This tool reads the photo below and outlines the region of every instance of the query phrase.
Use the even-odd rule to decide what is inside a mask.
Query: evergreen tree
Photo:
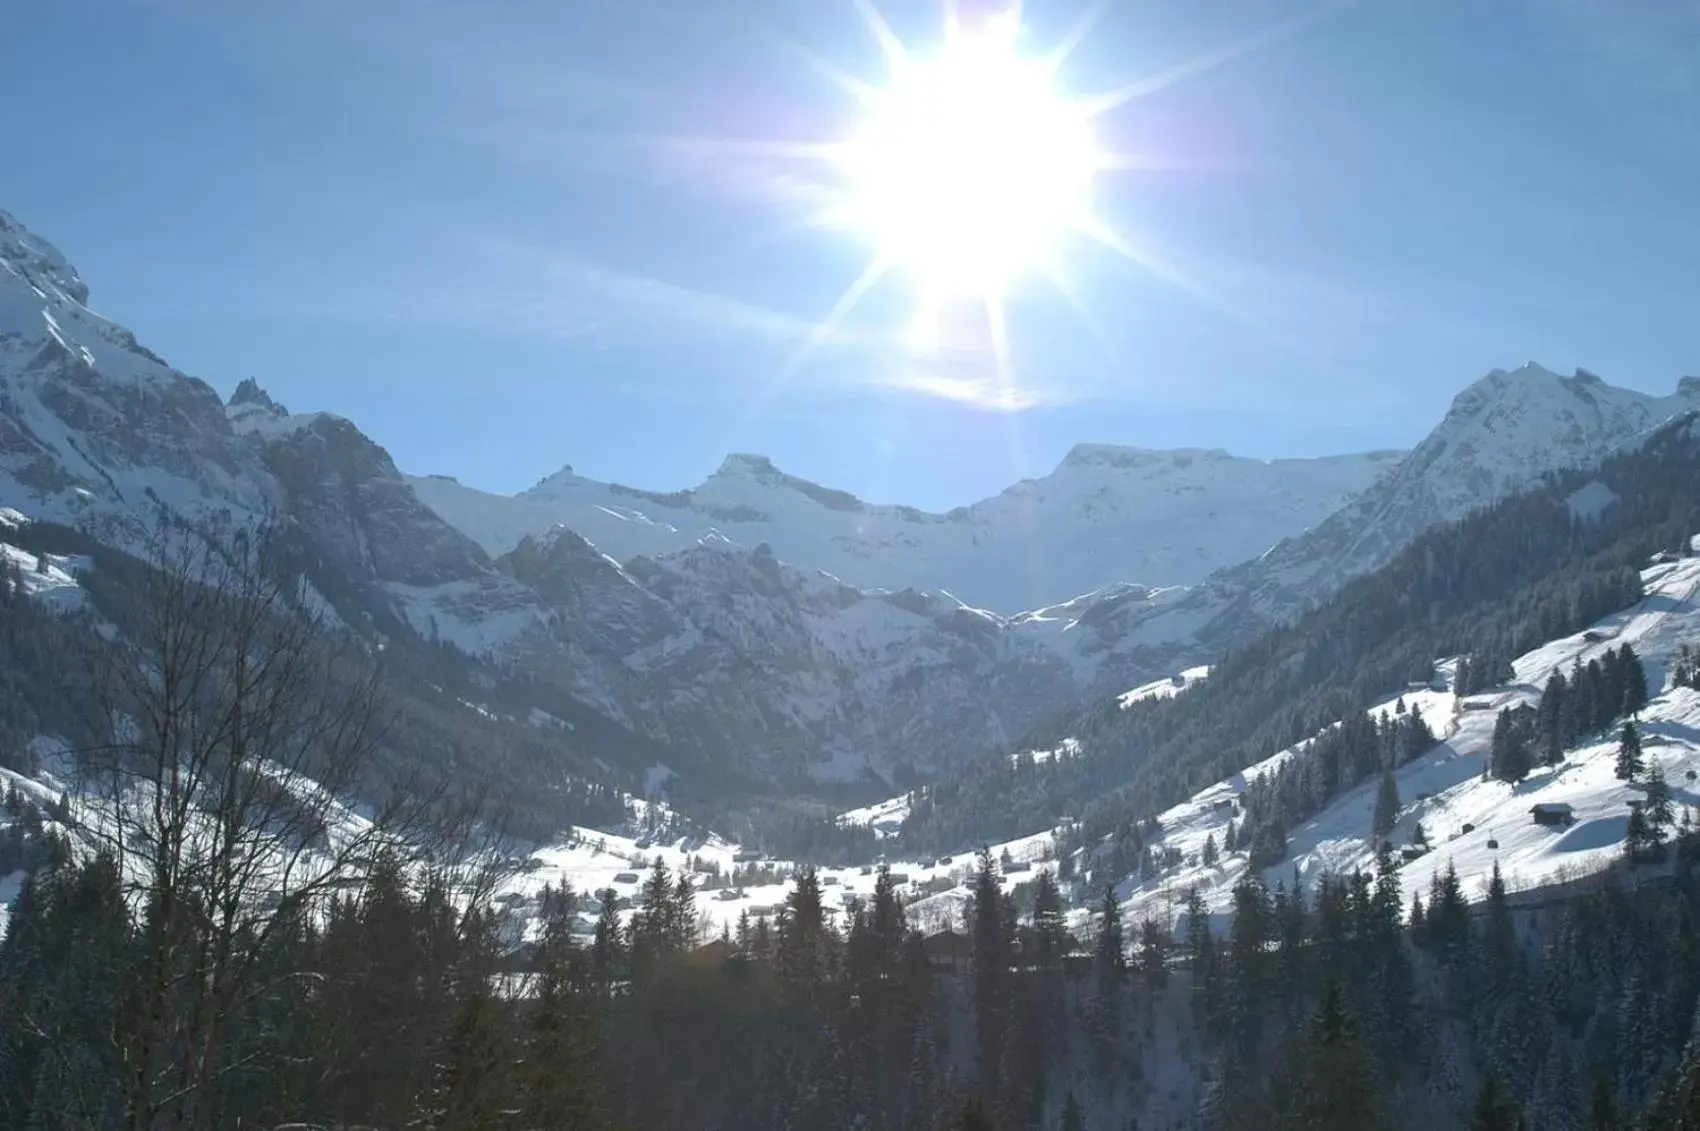
[[[1058,970],[1069,949],[1069,941],[1061,894],[1051,871],[1046,869],[1039,872],[1034,884],[1033,934],[1035,965],[1042,971],[1051,972]]]
[[[592,1013],[575,985],[584,959],[571,933],[576,907],[570,888],[559,892],[546,888],[542,898],[540,936],[534,955],[534,1004],[518,1083],[520,1103],[530,1125],[592,1129],[604,1125],[606,1116],[601,1090],[602,1069],[593,1036]]]
[[[1069,1089],[1066,1093],[1061,1119],[1060,1131],[1084,1131],[1084,1119],[1079,1103],[1073,1090]]]
[[[1621,646],[1621,663],[1623,672],[1624,694],[1620,709],[1626,715],[1635,716],[1647,706],[1649,694],[1645,669],[1640,659],[1629,643]]]
[[[1140,924],[1139,969],[1150,1000],[1154,1001],[1157,994],[1167,983],[1167,956],[1170,940],[1168,931],[1153,918],[1148,917]]]
[[[828,950],[830,942],[818,874],[813,867],[805,867],[794,876],[791,892],[787,894],[777,940],[777,975],[794,1000],[813,1002],[824,991],[830,956]]]
[[[1396,782],[1391,766],[1383,767],[1376,797],[1372,825],[1373,836],[1378,840],[1385,839],[1392,832],[1396,822],[1400,805]]]
[[[1273,933],[1268,895],[1257,873],[1247,871],[1233,889],[1234,914],[1229,930],[1227,949],[1230,967],[1224,979],[1225,1022],[1243,1059],[1249,1059],[1260,1036],[1262,1011],[1267,991],[1267,944]]]
[[[1646,774],[1646,793],[1644,805],[1648,823],[1655,840],[1662,841],[1667,831],[1674,822],[1674,814],[1671,790],[1661,767],[1656,764]]]
[[[968,1099],[954,1124],[954,1131],[997,1131],[997,1127],[985,1105],[977,1095]]]
[[[1340,985],[1332,982],[1302,1044],[1295,1048],[1275,1082],[1275,1131],[1379,1131],[1390,1126],[1372,1063],[1346,1005]]]
[[[1542,761],[1550,766],[1562,762],[1568,738],[1565,726],[1566,702],[1569,692],[1568,682],[1561,671],[1555,670],[1546,684],[1537,708],[1537,741]]]
[[[1102,900],[1097,935],[1093,950],[1094,996],[1092,1000],[1091,1024],[1098,1049],[1100,1068],[1107,1066],[1107,1059],[1120,1033],[1122,1021],[1121,1001],[1127,965],[1120,911],[1113,886],[1106,886]]]
[[[1622,727],[1615,765],[1615,775],[1620,780],[1633,780],[1641,775],[1644,768],[1641,742],[1638,728],[1633,720],[1626,720]]]
[[[1491,745],[1489,770],[1494,778],[1510,783],[1520,782],[1526,775],[1531,767],[1531,759],[1525,734],[1512,710],[1504,708],[1497,717]]]
[[[1590,1106],[1590,1119],[1588,1131],[1623,1131],[1616,1107],[1615,1101],[1609,1081],[1603,1076],[1596,1076]]]
[[[1655,854],[1657,846],[1657,838],[1650,825],[1643,807],[1638,805],[1631,807],[1626,829],[1624,844],[1624,853],[1627,859],[1633,862],[1649,859]]]
[[[670,909],[669,933],[671,949],[677,954],[695,948],[700,941],[695,900],[695,890],[688,873],[682,870],[676,877]]]
[[[1221,982],[1217,964],[1217,951],[1208,913],[1200,889],[1195,885],[1188,890],[1186,904],[1186,954],[1190,968],[1195,1020],[1208,1033],[1219,1034],[1221,1020],[1220,1011]]]
[[[632,974],[635,980],[647,980],[670,954],[674,953],[677,937],[675,891],[671,876],[663,860],[658,855],[640,893],[640,905],[631,919],[629,927]]]
[[[1216,842],[1213,832],[1207,836],[1202,852],[1201,860],[1204,867],[1213,867],[1220,861]]]
[[[1497,859],[1492,866],[1486,902],[1486,920],[1482,943],[1483,955],[1491,981],[1496,985],[1506,985],[1512,976],[1518,955],[1516,935],[1508,900],[1508,894]]]
[[[592,938],[590,959],[591,981],[598,993],[605,997],[610,993],[613,985],[624,973],[624,954],[618,908],[618,892],[611,887],[598,892],[600,907]]]
[[[1010,958],[1008,943],[1009,926],[1005,921],[997,863],[986,848],[981,849],[974,877],[968,914],[972,952],[974,1000],[982,1084],[990,1094],[996,1094],[995,1082],[1002,1056],[1007,1018],[1007,988]]]
[[[1468,1131],[1520,1131],[1523,1125],[1521,1115],[1493,1072],[1489,1071],[1483,1078],[1472,1106]]]

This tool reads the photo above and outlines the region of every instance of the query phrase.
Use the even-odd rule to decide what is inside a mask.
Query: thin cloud
[[[801,339],[815,330],[814,322],[716,291],[692,287],[647,274],[627,272],[563,252],[521,253],[532,260],[518,285],[534,298],[554,297],[591,308],[602,308],[608,316],[616,318],[622,315],[661,316],[672,321],[722,329],[785,342]]]
[[[1017,413],[1041,407],[1051,407],[1072,403],[1080,398],[1063,390],[1025,386],[1019,383],[1005,384],[991,376],[976,377],[950,374],[921,367],[900,367],[882,373],[877,382],[882,388],[944,400],[996,412]]]

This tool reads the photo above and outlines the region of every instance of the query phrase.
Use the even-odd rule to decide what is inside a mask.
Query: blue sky
[[[410,470],[450,473],[490,490],[518,490],[560,467],[656,489],[695,484],[730,450],[764,452],[786,469],[875,499],[944,508],[1050,469],[1074,441],[1209,446],[1264,457],[1413,444],[1475,376],[1532,358],[1656,392],[1700,368],[1695,302],[1700,280],[1700,6],[1659,0],[1361,0],[1273,37],[1260,32],[1318,7],[1267,0],[1109,4],[1060,80],[1083,95],[1178,70],[1179,76],[1100,121],[1106,145],[1157,157],[1165,169],[1109,174],[1097,193],[1104,218],[1185,277],[1183,289],[1086,242],[1066,260],[1095,332],[1047,285],[1025,286],[1010,299],[1014,369],[1030,408],[1003,412],[914,389],[903,356],[879,344],[902,315],[900,291],[879,291],[807,365],[787,371],[800,332],[830,308],[868,253],[851,235],[801,225],[792,170],[693,144],[691,138],[833,139],[854,124],[855,108],[798,46],[874,80],[881,61],[850,0],[57,0],[8,12],[0,95],[0,204],[64,250],[92,285],[94,306],[224,393],[250,374],[294,409],[349,415]],[[900,36],[923,49],[938,26],[938,0],[881,4]],[[1061,38],[1086,6],[1027,0],[1029,32],[1039,44]]]

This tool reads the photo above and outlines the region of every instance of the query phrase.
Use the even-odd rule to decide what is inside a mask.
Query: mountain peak
[[[1685,397],[1700,398],[1700,376],[1690,376],[1680,377],[1677,383],[1677,395]]]
[[[524,497],[533,499],[550,500],[558,498],[561,491],[572,487],[578,480],[572,465],[566,464],[555,472],[542,478],[530,488],[520,494]]]
[[[732,453],[725,458],[714,476],[721,478],[731,478],[781,474],[769,457],[750,453]]]
[[[228,408],[238,408],[247,406],[268,411],[273,415],[287,415],[287,409],[275,401],[258,383],[256,379],[249,377],[240,382],[226,404]]]
[[[78,304],[87,305],[89,290],[77,271],[54,245],[32,233],[10,213],[0,209],[0,261],[11,273],[22,276],[38,285],[47,284]]]
[[[1118,468],[1165,466],[1186,466],[1197,461],[1225,461],[1234,458],[1222,449],[1169,449],[1163,450],[1099,443],[1080,443],[1072,446],[1058,468],[1079,468],[1100,466]]]

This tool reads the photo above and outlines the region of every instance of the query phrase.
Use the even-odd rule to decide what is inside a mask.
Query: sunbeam
[[[874,259],[843,293],[825,317],[816,325],[781,369],[782,377],[787,378],[795,373],[827,339],[837,332],[840,323],[880,281],[893,267],[892,261],[883,257]]]
[[[1351,6],[1356,0],[1338,0],[1323,7],[1294,15],[1252,34],[1164,69],[1154,74],[1089,99],[1086,105],[1087,117],[1095,118],[1135,100],[1154,94],[1182,80],[1206,73],[1245,56]]]
[[[1102,18],[1107,6],[1107,2],[1099,2],[1090,7],[1063,38],[1044,58],[1042,65],[1047,74],[1056,74],[1063,66]]]
[[[1065,267],[1072,244],[1099,245],[1141,271],[1230,317],[1246,321],[1236,310],[1157,252],[1119,230],[1095,207],[1096,182],[1104,175],[1196,169],[1221,165],[1157,151],[1124,151],[1099,143],[1099,121],[1119,107],[1237,60],[1353,4],[1353,0],[1336,0],[1106,92],[1077,96],[1060,89],[1061,71],[1102,20],[1110,0],[1095,0],[1054,44],[1025,47],[1019,0],[971,17],[953,0],[941,0],[942,33],[936,44],[905,43],[873,0],[850,0],[884,64],[877,82],[851,74],[766,23],[756,24],[852,99],[859,123],[836,140],[807,142],[713,139],[675,142],[682,154],[810,167],[808,175],[756,169],[757,190],[769,189],[802,206],[800,225],[849,233],[868,242],[868,263],[784,363],[775,381],[786,383],[830,340],[873,289],[895,279],[911,289],[908,316],[877,339],[919,359],[965,348],[942,333],[954,309],[985,310],[989,333],[968,348],[990,358],[992,374],[979,382],[948,378],[948,396],[968,400],[973,387],[986,390],[978,403],[1011,409],[1044,401],[1043,393],[1020,389],[1011,344],[1009,297],[1021,280],[1035,276],[1057,287],[1112,366],[1122,359]]]

